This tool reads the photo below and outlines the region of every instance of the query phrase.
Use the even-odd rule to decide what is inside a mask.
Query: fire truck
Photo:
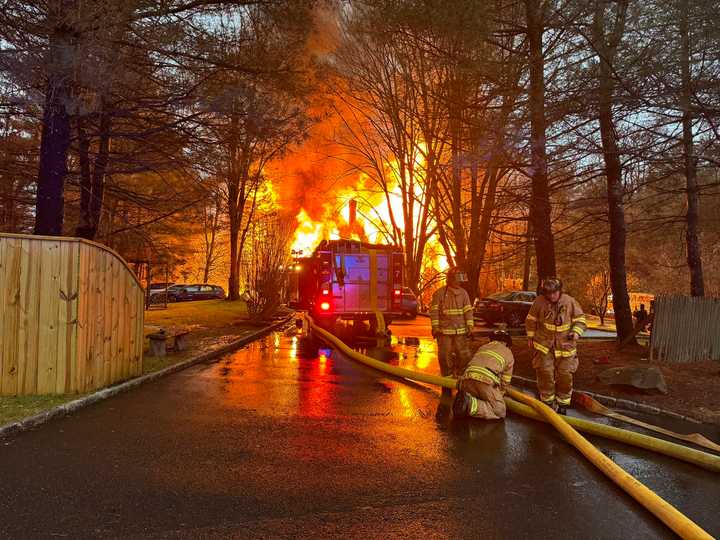
[[[355,321],[368,321],[370,329],[377,328],[379,313],[386,325],[403,313],[401,309],[403,282],[403,253],[391,246],[367,243],[360,240],[323,240],[310,257],[299,259],[295,265],[294,281],[291,285],[291,305],[298,309],[307,310],[317,323],[327,328],[332,328],[338,320]]]

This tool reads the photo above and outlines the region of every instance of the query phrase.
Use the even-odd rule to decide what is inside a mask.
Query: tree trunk
[[[230,269],[228,283],[228,299],[232,301],[239,299],[239,276],[238,253],[239,225],[236,218],[230,213]]]
[[[219,217],[221,209],[220,197],[216,194],[214,210],[211,220],[209,224],[210,230],[207,230],[208,224],[207,208],[204,208],[205,220],[205,232],[206,248],[203,272],[203,283],[208,283],[211,269],[214,260],[217,235],[218,229]]]
[[[605,21],[605,2],[601,0],[596,7],[594,19],[594,39],[600,62],[598,78],[598,112],[607,186],[608,215],[610,228],[609,251],[609,269],[618,341],[622,341],[633,332],[633,324],[628,292],[625,260],[626,238],[627,233],[624,212],[624,189],[622,181],[622,171],[613,116],[613,97],[615,86],[612,69],[618,46],[623,34],[627,2],[617,2],[617,13],[614,26],[607,37]]]
[[[70,95],[72,50],[72,28],[68,21],[72,0],[49,3],[48,21],[52,24],[52,31],[49,39],[48,56],[50,70],[48,77],[43,115],[40,150],[35,224],[34,233],[40,235],[61,235],[63,227],[64,201],[64,185],[67,174],[67,159],[71,136],[70,116],[68,110]]]
[[[78,147],[77,151],[80,170],[80,179],[79,183],[80,193],[80,209],[79,222],[76,230],[75,235],[79,237],[84,237],[84,231],[89,225],[90,203],[92,196],[92,175],[90,161],[90,141],[85,128],[85,119],[79,116],[76,120],[76,128],[78,143]]]
[[[682,113],[684,168],[686,183],[687,204],[686,225],[687,261],[690,274],[690,286],[691,296],[704,296],[704,282],[700,241],[699,236],[699,191],[697,181],[697,163],[694,154],[694,141],[692,129],[693,117],[690,100],[692,93],[690,67],[690,42],[688,18],[689,12],[688,0],[680,0],[679,13],[679,26],[681,45],[680,57],[681,75],[681,85],[680,102]]]
[[[540,0],[525,0],[528,36],[530,87],[528,104],[530,113],[531,129],[531,172],[532,190],[530,216],[533,226],[538,280],[556,275],[556,264],[554,242],[551,223],[551,208],[547,172],[545,101],[543,39],[544,26]]]
[[[532,254],[532,244],[531,239],[533,234],[532,231],[532,224],[528,218],[526,233],[526,240],[524,260],[523,279],[523,290],[529,290],[530,284],[530,277]]]
[[[76,230],[76,236],[92,240],[96,237],[103,208],[105,180],[109,156],[109,151],[111,120],[110,115],[104,112],[100,114],[98,153],[95,158],[92,174],[90,176],[88,152],[89,148],[89,141],[83,132],[81,136],[79,128],[79,136],[85,140],[80,142],[81,182],[81,205],[80,222]],[[82,165],[84,160],[86,164]]]

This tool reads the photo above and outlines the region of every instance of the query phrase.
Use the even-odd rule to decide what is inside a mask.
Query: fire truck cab
[[[382,314],[386,324],[402,314],[403,267],[403,254],[391,246],[342,239],[322,241],[310,257],[299,260],[296,266],[296,278],[291,305],[301,309],[306,309],[319,324],[331,328],[337,320],[369,321],[371,328],[376,322],[378,313]]]

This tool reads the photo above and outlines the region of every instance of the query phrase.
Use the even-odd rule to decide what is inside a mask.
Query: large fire
[[[413,182],[400,182],[398,167],[393,164],[387,164],[390,182],[386,190],[382,189],[364,174],[360,174],[354,185],[340,189],[333,195],[328,195],[327,200],[322,206],[322,216],[318,219],[313,219],[305,209],[301,208],[296,217],[298,225],[293,238],[292,248],[296,254],[309,255],[321,241],[344,238],[402,246],[395,230],[404,231],[405,227],[402,185],[413,185],[413,196],[416,202],[413,207],[413,226],[416,231],[421,220],[423,189],[422,164],[417,157]],[[435,271],[445,271],[448,267],[447,258],[438,240],[434,236],[429,239],[425,252],[424,266]],[[429,228],[434,229],[434,223],[430,219]]]

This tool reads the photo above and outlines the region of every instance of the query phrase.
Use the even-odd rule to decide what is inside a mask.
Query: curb
[[[278,322],[272,324],[211,351],[196,356],[158,371],[146,374],[112,386],[105,388],[81,398],[65,403],[23,419],[0,427],[0,439],[38,426],[48,422],[53,419],[62,417],[95,403],[132,389],[143,384],[183,370],[192,366],[224,355],[240,348],[254,341],[272,331],[285,325],[296,316],[293,314]]]
[[[580,389],[575,389],[578,391],[588,395],[602,404],[613,407],[615,406],[630,410],[649,414],[660,415],[691,422],[697,424],[706,424],[695,418],[684,415],[665,409],[630,400],[608,396]],[[524,387],[536,387],[536,380],[516,375],[513,375],[513,380],[517,380]]]

